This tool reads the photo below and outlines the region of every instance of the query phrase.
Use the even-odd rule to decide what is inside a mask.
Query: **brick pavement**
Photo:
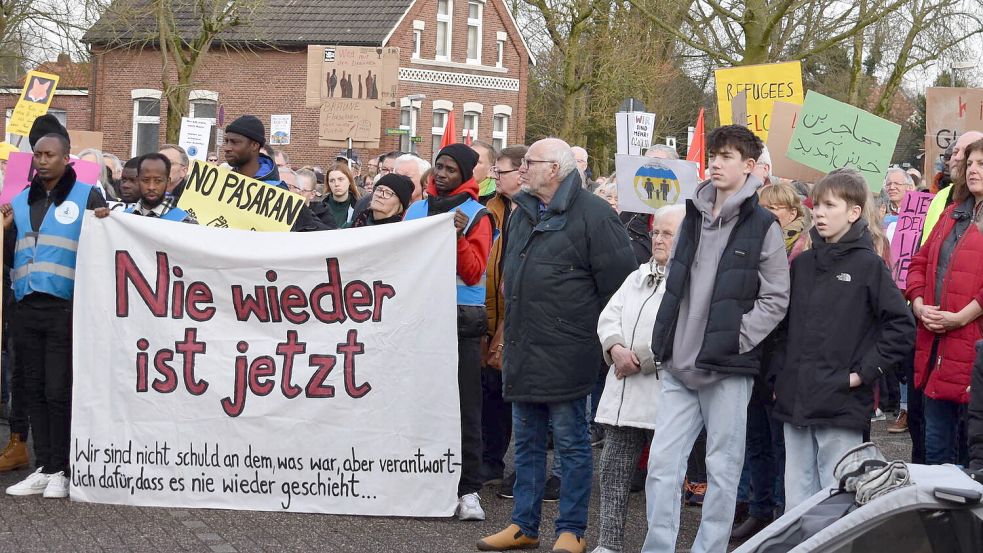
[[[434,553],[475,551],[474,540],[504,527],[509,517],[512,502],[494,496],[493,489],[487,487],[482,500],[488,518],[483,522],[461,522],[451,519],[386,518],[240,511],[150,508],[78,503],[35,497],[15,498],[0,494],[0,553],[38,551],[120,552],[155,553],[182,551],[213,553],[281,551],[300,552],[351,552]],[[626,552],[639,551],[645,530],[643,494],[633,494],[630,501],[626,535]],[[886,422],[874,424],[875,439],[889,458],[906,458],[910,450],[907,436],[885,434]],[[694,539],[699,520],[699,509],[688,507],[683,509],[678,550],[686,551]],[[549,551],[557,504],[543,504],[542,551]],[[598,520],[598,499],[595,493],[590,504],[589,551],[596,545]],[[0,490],[28,475],[27,469],[0,475]],[[5,445],[9,428],[0,425],[0,439]],[[595,448],[595,470],[600,451]]]

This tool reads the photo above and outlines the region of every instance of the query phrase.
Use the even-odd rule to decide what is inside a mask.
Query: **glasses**
[[[537,163],[557,163],[552,160],[539,160],[526,158],[524,157],[521,162],[521,166],[525,166],[527,167],[532,164]]]
[[[667,241],[671,241],[674,235],[675,234],[671,232],[653,231],[649,233],[650,237],[654,240],[663,239]]]
[[[383,166],[379,168],[379,172],[384,174],[388,174],[393,172],[393,170],[394,169]]]
[[[313,191],[313,189],[304,189],[297,186],[293,184],[288,184],[288,188],[292,191],[296,192],[297,193],[308,193]]]
[[[377,195],[382,199],[387,199],[391,198],[395,195],[394,191],[388,188],[384,187],[377,187],[373,189],[373,194]]]
[[[889,183],[885,183],[884,187],[887,188],[903,188],[907,185],[904,183],[887,182]]]
[[[518,171],[518,169],[508,170],[503,171],[498,169],[497,166],[493,166],[491,170],[492,174],[495,176],[499,176],[507,174]]]

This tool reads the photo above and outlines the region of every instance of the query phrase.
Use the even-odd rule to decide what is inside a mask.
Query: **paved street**
[[[156,553],[173,551],[232,552],[286,551],[295,552],[473,552],[475,539],[500,529],[508,520],[512,501],[497,498],[489,487],[483,497],[487,521],[465,523],[450,519],[381,518],[215,510],[188,510],[128,507],[75,503],[65,500],[43,499],[39,496],[24,498],[0,497],[0,553],[33,551],[128,552]],[[627,528],[626,552],[639,552],[645,531],[643,494],[634,494],[631,499]],[[883,432],[889,422],[874,423],[875,439],[888,458],[907,458],[910,446],[907,435],[893,435]],[[678,550],[687,551],[693,540],[699,521],[699,508],[684,507]],[[553,522],[557,514],[557,504],[544,504],[541,551],[548,551],[552,544]],[[589,551],[596,545],[599,497],[593,494],[590,514]],[[0,475],[1,489],[28,475],[27,469]],[[0,439],[6,444],[9,429],[4,425],[0,429]],[[595,467],[601,450],[595,449]]]

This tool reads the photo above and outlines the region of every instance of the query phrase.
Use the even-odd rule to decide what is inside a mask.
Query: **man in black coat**
[[[562,462],[561,488],[554,551],[583,552],[592,474],[592,460],[585,401],[592,389],[603,358],[596,331],[600,311],[636,265],[627,235],[616,214],[605,201],[584,190],[571,147],[559,139],[545,139],[531,145],[519,168],[521,191],[514,199],[518,206],[510,220],[503,265],[505,314],[503,375],[505,400],[513,402],[516,476],[512,524],[501,532],[485,538],[477,544],[480,550],[500,550],[537,546],[546,470],[547,425],[552,419],[555,450]]]

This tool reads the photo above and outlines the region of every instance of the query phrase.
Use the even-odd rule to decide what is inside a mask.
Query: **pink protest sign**
[[[5,172],[2,192],[0,192],[0,205],[10,203],[14,197],[28,186],[33,173],[31,166],[33,154],[25,152],[12,152],[9,156]],[[76,159],[70,161],[77,175],[77,181],[88,184],[97,184],[100,176],[101,167],[93,162]]]
[[[907,192],[901,202],[899,209],[897,223],[891,243],[891,256],[893,261],[892,272],[893,279],[901,290],[906,289],[906,280],[908,269],[911,259],[919,249],[924,220],[934,195],[927,192]]]

